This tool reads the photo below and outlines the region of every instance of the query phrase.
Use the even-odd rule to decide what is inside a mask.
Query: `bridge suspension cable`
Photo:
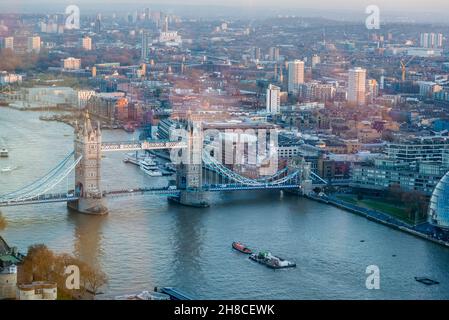
[[[42,178],[23,188],[14,192],[4,195],[0,196],[0,202],[17,201],[23,201],[35,198],[45,194],[48,191],[52,189],[68,176],[80,161],[82,157],[80,157],[68,166],[70,156],[73,156],[73,152],[67,157],[59,164]]]
[[[208,167],[221,175],[226,177],[236,182],[244,185],[253,186],[275,185],[279,185],[291,180],[298,176],[299,172],[297,171],[294,172],[277,180],[269,181],[270,178],[278,177],[282,174],[287,172],[287,169],[280,170],[270,177],[263,179],[257,180],[248,178],[236,173],[229,169],[224,166],[206,152],[203,152],[203,160]]]
[[[18,190],[2,195],[0,195],[0,198],[13,197],[16,195],[21,194],[30,190],[34,190],[54,177],[59,173],[62,168],[67,164],[70,159],[74,154],[73,150],[69,155],[64,158],[58,165],[53,168],[42,177],[38,179],[30,184],[25,186]]]

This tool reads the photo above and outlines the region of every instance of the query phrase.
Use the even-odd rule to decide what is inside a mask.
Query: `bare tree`
[[[107,275],[102,271],[86,265],[85,266],[81,272],[81,276],[83,280],[83,284],[85,288],[93,294],[95,300],[95,295],[97,295],[100,288],[105,285],[108,281]]]
[[[3,216],[0,210],[0,231],[4,230],[5,229],[7,225],[7,221],[6,220]]]
[[[101,287],[107,283],[108,279],[105,273],[98,269],[92,267],[80,260],[69,254],[55,254],[43,244],[29,246],[27,255],[20,270],[20,275],[21,282],[44,281],[50,281],[57,284],[58,292],[58,298],[67,299],[72,299],[75,297],[84,297],[87,291],[95,296]],[[79,290],[73,289],[67,289],[66,284],[67,274],[65,274],[66,267],[72,265],[79,266],[81,285]]]

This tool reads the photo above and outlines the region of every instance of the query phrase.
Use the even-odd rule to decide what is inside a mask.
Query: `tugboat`
[[[243,244],[239,242],[233,242],[231,247],[238,251],[245,254],[252,254],[252,250],[248,248],[248,247]]]
[[[6,148],[2,148],[0,151],[0,157],[5,157],[5,158],[9,156],[9,153],[7,149]]]
[[[272,255],[271,252],[260,252],[257,254],[251,254],[249,258],[250,259],[254,261],[264,265],[272,269],[279,269],[296,267],[296,263],[289,261],[286,260],[276,256]]]

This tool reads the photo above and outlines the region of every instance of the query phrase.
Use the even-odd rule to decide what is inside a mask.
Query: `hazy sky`
[[[371,4],[386,8],[386,10],[405,11],[412,10],[439,11],[449,9],[449,0],[305,0],[237,0],[170,0],[160,0],[156,1],[140,0],[75,0],[71,1],[59,0],[14,0],[15,3],[40,3],[45,2],[58,4],[65,3],[75,3],[84,4],[103,3],[107,4],[118,3],[132,3],[146,5],[151,5],[152,3],[163,4],[180,4],[234,6],[249,6],[253,7],[262,6],[268,6],[273,7],[277,6],[297,8],[326,9],[353,9],[359,7],[365,7]],[[0,2],[10,2],[5,0],[0,0]]]
[[[0,12],[40,12],[50,10],[54,12],[61,11],[69,4],[77,4],[83,11],[102,10],[107,11],[118,10],[119,12],[125,10],[134,10],[134,8],[155,7],[160,7],[168,6],[172,8],[176,11],[177,6],[195,5],[208,6],[214,7],[219,6],[234,7],[243,7],[247,10],[249,9],[258,11],[268,7],[276,9],[274,13],[279,13],[281,10],[289,8],[297,9],[291,12],[285,10],[285,14],[289,13],[298,15],[298,12],[305,17],[310,10],[327,12],[332,11],[359,12],[363,12],[367,5],[377,5],[384,14],[393,12],[397,15],[407,16],[407,13],[413,12],[419,16],[419,13],[425,13],[435,12],[439,16],[444,18],[449,17],[449,0],[0,0]]]

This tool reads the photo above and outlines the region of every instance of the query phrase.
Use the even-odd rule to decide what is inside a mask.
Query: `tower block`
[[[81,213],[97,215],[103,215],[108,213],[108,210],[104,203],[101,187],[101,136],[100,123],[98,123],[96,128],[93,128],[88,113],[85,113],[84,122],[83,126],[75,125],[75,138],[74,143],[75,155],[75,159],[82,158],[75,169],[75,192],[80,195],[79,200],[72,201],[68,202],[68,207]]]

